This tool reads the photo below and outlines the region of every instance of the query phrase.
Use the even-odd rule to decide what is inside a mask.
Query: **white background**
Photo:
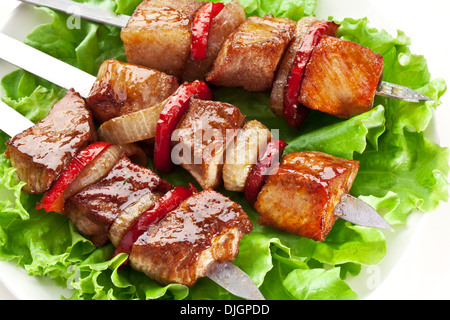
[[[396,237],[401,239],[388,247],[388,255],[380,265],[381,271],[370,268],[363,270],[368,276],[367,280],[353,282],[356,290],[361,292],[362,296],[369,299],[450,299],[450,206],[444,202],[437,211],[427,214],[413,214],[409,225],[397,232]],[[340,19],[347,17],[357,18],[368,17],[374,27],[383,28],[395,35],[397,29],[403,30],[412,40],[412,48],[415,53],[426,56],[433,79],[441,76],[450,87],[450,44],[448,33],[448,18],[450,14],[450,1],[446,0],[332,0],[318,0],[317,17],[324,18],[331,16]],[[47,280],[28,277],[23,271],[10,264],[1,263],[0,268],[3,275],[0,279],[0,299],[49,299],[58,298],[61,292]],[[442,146],[450,147],[450,92],[443,98],[443,103],[436,112],[435,128]],[[0,0],[0,27],[5,23],[18,2],[14,0]],[[381,283],[373,291],[368,279],[380,271]],[[9,25],[14,22],[8,21]]]

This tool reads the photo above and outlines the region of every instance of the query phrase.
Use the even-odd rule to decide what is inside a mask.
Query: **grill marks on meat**
[[[151,107],[163,101],[176,91],[179,85],[177,78],[152,69],[128,63],[124,63],[116,60],[111,59],[103,62],[100,68],[95,82],[86,101],[88,107],[92,110],[95,120],[100,123],[105,122],[113,118],[121,116],[147,108]]]
[[[227,87],[241,87],[249,91],[266,91],[271,89],[277,68],[286,48],[293,36],[296,23],[286,18],[280,17],[275,18],[270,15],[262,17],[250,17],[234,32],[225,41],[211,70],[207,75],[206,80],[215,85]]]
[[[337,218],[333,213],[334,209],[339,202],[342,195],[349,192],[358,171],[359,165],[358,161],[343,159],[319,152],[309,152],[305,151],[291,153],[283,157],[279,167],[274,169],[269,176],[259,195],[255,204],[255,208],[259,213],[259,224],[273,227],[282,231],[292,233],[318,241],[323,241],[333,226]]]
[[[35,125],[7,141],[8,146],[5,155],[10,159],[20,181],[26,182],[23,191],[30,193],[45,193],[76,154],[91,143],[97,140],[92,116],[81,96],[70,89],[63,98],[53,106],[49,114]]]
[[[372,107],[378,83],[382,76],[384,61],[383,57],[367,48],[353,42],[324,35],[312,54],[306,69],[299,97],[299,102],[309,108],[328,113],[338,117],[347,118],[369,111]]]
[[[126,26],[121,32],[121,38],[124,44],[126,54],[128,62],[156,69],[179,78],[190,53],[191,39],[191,24],[196,12],[206,3],[194,0],[144,0],[137,8]]]
[[[132,163],[128,158],[122,157],[111,170],[103,179],[83,189],[79,192],[66,200],[65,209],[65,213],[68,218],[74,222],[78,230],[86,236],[91,238],[92,242],[98,246],[104,245],[108,240],[108,233],[110,227],[118,216],[127,208],[149,193],[164,193],[171,189],[171,185],[162,179],[150,170]]]
[[[243,235],[251,232],[253,226],[241,206],[232,201],[228,198],[212,190],[205,190],[190,197],[186,200],[175,210],[169,213],[156,224],[151,226],[135,243],[130,255],[130,263],[133,268],[143,272],[151,278],[162,284],[173,283],[179,283],[189,286],[193,285],[198,278],[205,276],[208,265],[215,261],[223,262],[235,259],[238,253],[238,245]]]

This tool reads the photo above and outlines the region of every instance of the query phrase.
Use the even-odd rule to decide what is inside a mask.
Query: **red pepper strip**
[[[171,136],[185,112],[186,112],[189,106],[189,100],[193,95],[197,95],[199,99],[211,100],[213,95],[211,91],[205,82],[197,80],[191,83],[181,85],[173,95],[169,99],[160,115],[160,117],[157,123],[154,150],[154,163],[156,169],[165,172],[169,172],[173,169],[173,164],[171,160]]]
[[[290,73],[285,91],[284,102],[284,116],[287,123],[292,127],[298,129],[303,123],[310,110],[297,102],[306,67],[310,59],[312,52],[319,42],[322,36],[325,34],[333,36],[338,26],[337,24],[331,21],[320,21],[313,24],[309,29],[301,46],[296,55],[292,69]]]
[[[221,12],[225,5],[222,3],[212,3],[210,2],[201,7],[196,14],[193,21],[192,28],[191,56],[192,60],[203,60],[206,58],[208,41],[211,24],[212,20],[215,16]]]
[[[41,202],[36,205],[36,209],[43,209],[47,212],[54,212],[63,213],[64,207],[64,191],[77,176],[83,168],[99,155],[103,151],[113,144],[106,142],[97,142],[90,145],[78,153],[64,170],[49,190],[44,195]]]
[[[283,154],[284,149],[287,145],[284,141],[276,139],[272,139],[267,145],[264,154],[259,158],[257,162],[253,167],[246,181],[244,189],[244,195],[247,201],[252,205],[257,201],[257,197],[263,186],[266,181],[271,169],[278,165],[279,160],[279,156]]]
[[[158,200],[153,207],[144,212],[132,225],[121,240],[120,243],[113,254],[113,257],[123,252],[129,254],[130,254],[133,245],[138,238],[145,232],[146,232],[150,225],[156,223],[168,213],[174,210],[186,199],[198,191],[192,186],[190,188],[182,186],[178,186],[171,190]]]

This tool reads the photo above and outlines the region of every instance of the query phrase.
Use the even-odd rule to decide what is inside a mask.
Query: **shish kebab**
[[[129,146],[120,146],[98,141],[91,114],[80,95],[70,89],[62,100],[54,105],[49,115],[36,125],[3,103],[0,103],[2,118],[0,126],[11,137],[10,142],[15,146],[6,152],[8,157],[14,157],[19,179],[27,181],[32,194],[37,189],[48,191],[36,208],[45,207],[46,195],[52,211],[62,213],[74,222],[75,226],[97,246],[103,246],[109,241],[118,246],[130,226],[140,213],[143,218],[137,230],[133,230],[134,242],[114,255],[125,251],[129,256],[128,260],[133,268],[144,273],[161,284],[176,282],[192,286],[199,277],[206,276],[233,294],[246,299],[257,300],[264,299],[250,277],[229,261],[236,259],[240,238],[253,228],[241,206],[213,190],[198,192],[192,187],[173,187],[144,166],[136,164],[130,160],[136,150]],[[70,209],[71,196],[79,196],[81,190],[90,194],[77,202],[87,207],[87,212],[83,212],[83,208]],[[164,217],[178,220],[160,233],[155,224]],[[171,252],[163,259],[150,258],[158,254],[158,247]],[[179,237],[183,248],[171,248],[175,238],[170,232]],[[154,233],[151,237],[145,232],[151,226]],[[26,149],[25,153],[15,151],[16,146],[22,151]]]
[[[264,299],[250,277],[229,261],[236,259],[240,239],[253,228],[241,206],[213,190],[198,191],[194,187],[172,186],[150,170],[131,161],[122,146],[97,141],[91,113],[78,93],[70,89],[65,97],[55,104],[48,115],[41,121],[10,139],[11,144],[34,141],[37,145],[26,146],[30,152],[26,154],[19,154],[10,146],[5,153],[18,171],[19,180],[24,173],[34,177],[28,188],[40,187],[40,180],[50,181],[52,186],[44,196],[43,203],[47,195],[55,195],[51,201],[52,210],[67,216],[81,232],[99,247],[110,241],[117,246],[132,224],[131,216],[139,219],[140,233],[134,231],[135,241],[128,249],[123,248],[112,256],[124,252],[128,254],[126,261],[132,268],[142,272],[160,284],[179,283],[189,286],[193,286],[199,277],[207,276],[233,294],[240,297],[253,300]],[[83,208],[72,208],[74,202],[86,207],[88,212],[83,212]],[[31,164],[34,160],[49,161],[47,166],[41,163]],[[161,226],[168,219],[170,224]],[[82,214],[90,214],[90,219]],[[44,204],[38,203],[37,209]]]
[[[35,50],[30,48],[31,49],[21,50],[18,51],[22,51],[22,53],[28,54],[33,53],[33,56],[36,57],[36,53],[38,52],[32,52]],[[70,66],[64,66],[64,64],[58,63],[56,64],[59,64],[65,71],[70,70],[72,70],[68,72],[73,72],[73,70],[78,70],[70,68]],[[9,60],[15,64],[17,64],[17,60],[10,57],[11,60]],[[228,267],[228,265],[220,265],[215,264],[216,268],[218,266],[220,270],[220,266],[224,266]],[[223,270],[223,269],[220,271],[227,273],[231,272],[228,270]],[[5,37],[5,39],[9,39],[8,42],[10,42],[11,39],[7,37],[2,35],[2,37]],[[15,46],[8,46],[9,49],[15,48]],[[86,89],[85,85],[83,85],[82,90]],[[211,271],[209,272],[213,274],[214,276],[215,272]],[[10,130],[6,129],[5,131],[7,132]],[[3,59],[5,56],[6,55],[2,55]],[[289,167],[289,161],[286,162],[288,162],[287,164]],[[23,47],[19,49],[24,49]],[[351,186],[346,186],[349,188]],[[15,42],[15,40],[11,41],[14,42]],[[48,57],[44,58],[47,59],[48,59]],[[356,175],[356,172],[353,173]],[[334,175],[335,175],[335,173],[331,174]],[[220,285],[220,280],[218,280],[219,282]],[[32,50],[31,52],[28,50]],[[12,61],[16,61],[15,63]],[[18,64],[19,66],[22,64]],[[28,71],[32,71],[28,69]],[[14,43],[9,43],[11,44],[13,44]],[[39,64],[40,63],[36,64],[39,65]],[[83,78],[86,79],[86,77]],[[16,44],[17,46],[17,41]],[[73,73],[68,73],[71,74]],[[6,127],[1,127],[4,128]],[[350,184],[351,185],[351,181]]]
[[[313,17],[304,17],[297,22],[281,17],[266,16],[246,18],[243,7],[235,0],[225,4],[191,0],[176,1],[170,0],[144,0],[131,16],[117,15],[111,12],[66,0],[21,0],[31,4],[45,6],[94,21],[122,28],[121,33],[128,62],[152,68],[178,77],[183,81],[206,80],[213,85],[231,87],[241,87],[250,91],[271,91],[271,108],[275,114],[284,118],[291,127],[299,128],[305,120],[311,108],[340,117],[347,118],[372,109],[375,94],[413,102],[431,101],[431,99],[411,89],[382,81],[383,57],[353,42],[333,37],[339,25],[331,21],[320,21]]]
[[[162,92],[154,88],[161,88],[161,84],[157,80],[155,85],[155,72],[162,78],[168,77],[162,73],[143,67],[112,60],[105,61],[100,68],[98,79],[92,76],[5,35],[0,34],[0,38],[7,46],[8,50],[0,51],[0,58],[37,75],[41,75],[46,79],[69,89],[73,88],[83,96],[95,116],[99,111],[103,111],[102,104],[112,98],[117,104],[124,108],[130,107],[124,102],[130,99],[140,102],[151,92]],[[324,168],[315,173],[309,172],[316,175],[315,181],[324,179],[323,183],[326,187],[313,188],[309,191],[304,189],[297,191],[303,194],[314,191],[328,189],[332,199],[333,205],[329,206],[322,203],[319,220],[315,221],[314,228],[307,224],[302,227],[301,220],[294,224],[295,233],[318,240],[324,240],[327,234],[338,217],[356,224],[392,230],[391,226],[371,207],[358,199],[347,194],[356,175],[358,162],[332,157],[319,163]],[[216,188],[221,181],[219,177],[223,176],[226,189],[234,191],[243,191],[248,194],[252,205],[258,206],[257,196],[264,181],[260,180],[256,186],[247,183],[248,177],[258,159],[242,164],[227,163],[226,158],[231,154],[230,158],[235,159],[236,155],[240,153],[239,148],[233,148],[241,143],[245,148],[240,150],[250,152],[250,156],[263,158],[264,150],[268,151],[268,129],[260,124],[255,126],[257,139],[248,139],[242,143],[236,142],[232,144],[233,137],[219,141],[220,151],[215,156],[203,161],[199,164],[191,162],[183,163],[182,157],[173,156],[179,160],[179,164],[189,171],[204,189]],[[122,145],[128,144],[146,139],[155,138],[155,151],[156,149],[158,122],[168,99],[152,107],[114,118],[101,124],[98,133],[103,140]],[[238,109],[234,106],[224,103],[209,101],[205,103],[200,99],[192,99],[181,123],[174,122],[179,129],[176,140],[180,146],[187,145],[192,147],[187,149],[192,153],[205,150],[198,147],[198,142],[192,139],[195,122],[189,119],[202,118],[197,114],[198,110],[205,110],[207,105],[214,117],[221,118],[223,123],[223,115],[217,115],[217,110],[224,109],[226,113],[233,113],[235,118],[243,118]],[[170,144],[173,137],[171,132],[160,135],[167,148],[154,157],[156,170],[164,171],[170,170],[172,153]],[[278,212],[263,205],[257,209],[263,222],[264,216],[261,211],[267,212],[268,224],[292,232],[292,226],[286,227],[286,221],[279,226],[276,221],[277,217],[270,214]],[[140,126],[144,127],[144,137],[139,132],[136,136],[126,133],[126,126],[137,122],[137,132]],[[255,121],[245,123],[243,131],[232,130],[238,140],[246,137],[246,128],[251,132],[251,126]],[[326,173],[327,164],[343,164],[342,172],[338,173],[330,172]],[[298,211],[303,209],[297,203],[293,202],[284,211],[290,211],[292,216],[299,215]],[[123,126],[116,127],[110,131],[104,126],[118,119],[123,120]],[[124,94],[128,85],[124,79],[141,79],[134,83],[130,87],[139,89]],[[277,148],[282,144],[272,143],[271,148],[276,152],[270,156],[277,156]],[[123,97],[124,101],[116,101],[117,96],[113,93],[116,89]],[[143,79],[146,72],[150,80],[150,85],[145,85]],[[243,120],[237,120],[241,125],[234,124],[230,129],[239,129],[242,125]],[[57,72],[51,72],[44,66],[52,64]],[[318,184],[309,178],[305,183],[313,186]],[[303,159],[303,167],[311,167],[311,163]],[[217,161],[222,159],[221,156],[225,157],[225,162],[222,167]],[[60,73],[72,77],[60,77],[62,81],[57,80]],[[254,173],[260,179],[267,176],[260,173]],[[183,132],[188,132],[188,139],[183,139]],[[269,179],[274,180],[278,175],[269,175]],[[293,184],[294,180],[284,179],[289,184]],[[184,84],[178,88],[187,88],[190,84]],[[306,215],[311,216],[315,215],[314,210]],[[329,223],[323,224],[320,219],[325,219]],[[339,194],[332,189],[338,186]],[[209,91],[207,85],[199,86]],[[26,58],[33,55],[33,62]],[[315,229],[319,232],[311,232],[307,229]],[[261,201],[258,203],[267,204],[271,202]],[[71,79],[73,83],[68,83],[65,79]],[[99,92],[104,99],[98,99]],[[286,166],[293,165],[287,160]],[[100,112],[101,116],[110,112]],[[250,144],[260,144],[256,148]],[[240,182],[233,181],[237,177]],[[90,104],[91,99],[96,102]],[[201,140],[200,147],[204,147]],[[232,172],[239,171],[238,175]],[[138,121],[134,120],[136,114]],[[314,155],[319,159],[319,154]],[[167,96],[161,96],[161,100]],[[110,109],[116,110],[114,106]],[[272,169],[269,162],[268,167]],[[263,164],[259,166],[264,169]],[[343,183],[346,178],[348,182]]]

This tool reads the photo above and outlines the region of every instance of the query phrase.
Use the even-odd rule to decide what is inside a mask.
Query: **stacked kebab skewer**
[[[354,43],[332,37],[337,27],[333,22],[305,18],[296,23],[288,19],[269,17],[246,19],[242,8],[236,0],[225,5],[193,1],[166,1],[145,1],[139,6],[122,35],[129,64],[109,59],[101,65],[95,84],[86,100],[71,90],[52,109],[49,115],[33,127],[10,139],[6,153],[28,193],[46,193],[38,207],[66,215],[82,233],[100,247],[110,241],[117,247],[115,253],[128,252],[131,266],[163,284],[175,282],[191,286],[204,275],[209,264],[215,261],[229,261],[236,258],[241,237],[251,232],[252,225],[242,207],[214,190],[223,182],[226,189],[244,192],[246,198],[260,214],[258,223],[323,242],[337,219],[333,212],[343,195],[349,193],[360,163],[317,152],[297,152],[281,156],[286,144],[272,136],[269,130],[258,121],[245,121],[245,116],[233,105],[213,100],[212,92],[203,79],[215,85],[241,87],[253,91],[271,90],[272,108],[276,114],[284,116],[289,125],[299,127],[304,120],[307,108],[316,109],[342,117],[348,117],[371,109],[382,70],[382,57]],[[188,170],[204,190],[199,192],[194,187],[172,186],[150,170],[130,160],[134,155],[142,160],[143,151],[133,143],[144,141],[154,147],[155,168],[166,173],[176,163]],[[210,26],[205,43],[205,31],[195,34],[193,20],[206,20]],[[347,83],[340,92],[330,92],[323,98],[329,75],[333,78],[334,87]],[[326,67],[331,60],[338,60],[339,66]],[[244,153],[246,161],[238,162]]]

